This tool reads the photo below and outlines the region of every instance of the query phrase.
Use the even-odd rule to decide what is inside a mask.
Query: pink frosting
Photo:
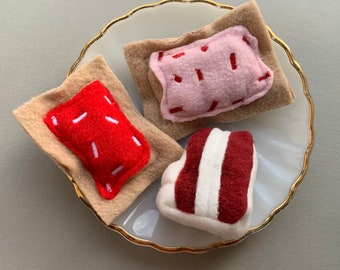
[[[155,52],[151,54],[149,65],[162,86],[163,92],[160,107],[163,118],[176,122],[190,121],[199,118],[213,116],[250,103],[266,94],[273,84],[273,73],[263,62],[260,57],[257,40],[244,26],[234,26],[205,39],[198,40],[190,44],[162,52]]]

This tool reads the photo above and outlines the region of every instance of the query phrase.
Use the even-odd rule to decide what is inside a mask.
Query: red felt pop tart
[[[54,135],[80,159],[91,174],[94,180],[99,193],[104,198],[109,200],[114,198],[119,192],[126,181],[140,171],[148,163],[150,156],[150,148],[149,144],[141,132],[136,129],[129,121],[121,110],[117,102],[101,82],[97,80],[85,86],[82,90],[69,100],[50,110],[43,119],[45,123]]]
[[[248,228],[253,206],[253,185],[256,177],[257,165],[256,153],[252,136],[248,131],[229,132],[218,129],[204,128],[195,133],[190,139],[181,159],[169,165],[162,177],[162,185],[157,197],[157,206],[163,215],[179,223],[206,231],[219,236],[226,240],[237,239],[245,234]]]

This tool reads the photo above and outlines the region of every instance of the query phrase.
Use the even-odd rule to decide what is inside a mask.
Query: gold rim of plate
[[[315,137],[314,128],[314,104],[308,88],[307,80],[303,70],[293,55],[288,45],[273,32],[271,28],[268,25],[267,28],[272,40],[282,47],[287,55],[292,66],[298,73],[302,82],[303,92],[308,103],[309,109],[309,117],[308,121],[309,133],[309,138],[308,145],[304,153],[303,164],[302,168],[298,176],[293,183],[285,200],[271,212],[265,220],[259,225],[249,229],[245,235],[239,239],[217,242],[201,247],[193,247],[187,246],[171,247],[158,244],[151,241],[139,238],[132,235],[123,228],[121,226],[113,224],[107,225],[97,216],[104,226],[119,233],[128,240],[139,245],[151,247],[163,252],[173,253],[177,252],[200,253],[206,252],[216,248],[232,246],[240,242],[250,235],[259,231],[269,224],[272,220],[292,199],[299,185],[305,176],[309,165],[310,157],[314,144]],[[82,49],[78,57],[69,70],[67,74],[67,77],[74,72],[78,65],[84,57],[90,46],[102,37],[109,28],[118,22],[126,19],[138,11],[143,9],[156,7],[164,4],[173,2],[184,3],[195,3],[197,2],[204,3],[223,9],[232,10],[234,7],[230,5],[222,4],[214,1],[206,0],[164,0],[157,2],[139,6],[120,17],[114,19],[104,26],[97,35],[88,41]],[[70,174],[66,172],[74,187],[76,194],[86,206],[90,208],[95,213],[92,208],[92,207],[82,193]]]

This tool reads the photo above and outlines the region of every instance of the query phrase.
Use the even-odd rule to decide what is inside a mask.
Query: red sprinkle
[[[211,105],[208,111],[209,112],[213,111],[216,107],[218,105],[218,101],[216,101],[214,100]]]
[[[173,114],[173,113],[177,113],[178,112],[183,111],[183,107],[176,107],[172,108],[168,111]]]
[[[203,74],[200,69],[195,69],[199,82],[200,81],[204,79],[203,76]]]
[[[236,58],[235,53],[231,53],[230,56],[230,58],[232,70],[236,70],[237,68]]]
[[[209,48],[208,45],[204,45],[206,46],[202,46],[201,49],[203,52],[206,52],[208,49]]]
[[[243,36],[242,40],[246,43],[248,43],[246,44],[250,46],[250,43],[246,36]]]
[[[176,59],[177,58],[179,58],[185,55],[185,53],[183,52],[179,52],[181,53],[178,53],[174,55],[171,56]]]
[[[268,70],[264,75],[258,78],[258,81],[261,81],[267,79],[269,76],[270,78],[270,73]]]
[[[158,57],[158,61],[161,61],[163,57],[164,52],[160,51],[162,52],[159,52]]]
[[[174,75],[174,80],[179,83],[183,82],[182,81],[182,78],[180,76],[176,75]]]
[[[241,102],[245,99],[243,98],[236,100],[232,102],[232,106],[233,105],[237,103]]]

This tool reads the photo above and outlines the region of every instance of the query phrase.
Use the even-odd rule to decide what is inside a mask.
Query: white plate
[[[242,129],[249,130],[254,136],[259,160],[257,177],[254,190],[254,209],[247,236],[261,229],[271,221],[275,214],[287,205],[305,174],[314,140],[313,129],[313,104],[307,86],[307,82],[302,70],[292,55],[287,45],[268,29],[273,38],[273,44],[275,51],[295,93],[296,97],[294,104],[253,117],[246,120],[229,124],[219,125],[220,128],[232,131]],[[138,40],[153,38],[177,37],[183,33],[195,30],[219,18],[228,12],[232,7],[209,1],[195,2],[182,1],[176,2],[172,0],[139,7],[133,10],[128,14],[109,22],[100,33],[85,45],[79,57],[71,68],[69,74],[99,54],[103,55],[106,60],[128,91],[137,107],[141,110],[141,101],[125,60],[123,53],[124,44]],[[244,237],[233,242],[223,241],[217,237],[201,231],[180,225],[161,216],[156,208],[155,199],[159,186],[159,181],[155,181],[134,203],[131,207],[115,220],[115,223],[107,227],[119,232],[129,240],[137,244],[151,246],[162,251],[173,252],[177,251],[200,252],[210,250],[216,247],[229,246],[240,242]],[[78,195],[82,197],[78,190]]]

